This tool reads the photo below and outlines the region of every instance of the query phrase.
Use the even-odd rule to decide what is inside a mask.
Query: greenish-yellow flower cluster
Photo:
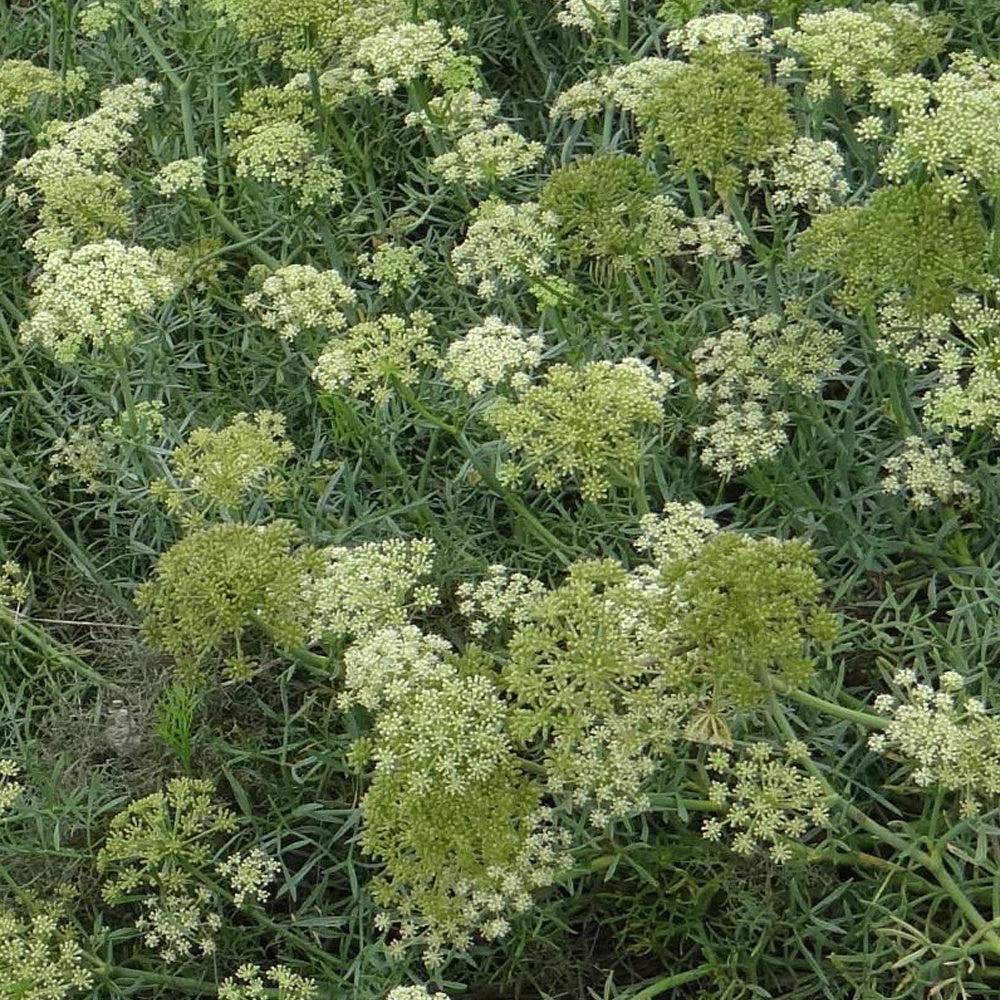
[[[422,259],[422,248],[416,245],[406,246],[395,243],[384,243],[369,254],[365,254],[360,260],[359,270],[361,275],[376,282],[383,294],[398,290],[410,290],[424,274],[428,267]]]
[[[3,59],[0,63],[0,120],[27,112],[39,97],[78,93],[86,83],[87,75],[85,70],[78,68],[69,70],[64,78],[50,69],[35,65],[27,60]]]
[[[345,391],[356,398],[371,398],[377,404],[383,404],[390,398],[395,384],[410,386],[418,382],[425,367],[438,358],[430,339],[430,331],[433,319],[430,313],[419,310],[406,317],[390,314],[356,324],[347,330],[338,338],[327,343],[316,362],[312,374],[314,381],[327,392]]]
[[[153,644],[175,656],[182,668],[198,676],[199,665],[210,653],[221,653],[229,674],[243,680],[251,674],[256,664],[244,649],[244,639],[266,637],[281,650],[303,642],[310,611],[301,599],[308,575],[320,565],[313,549],[297,546],[299,535],[291,524],[279,521],[264,525],[221,523],[198,530],[178,541],[159,560],[153,577],[138,589],[137,604],[146,613],[142,632]]]
[[[277,1000],[314,1000],[317,996],[317,985],[312,978],[299,976],[286,966],[279,964],[272,966],[265,972],[258,965],[247,963],[238,968],[233,976],[228,977],[219,984],[218,993],[219,1000],[268,1000],[277,993]],[[265,986],[265,982],[273,983],[273,988],[269,989]]]
[[[83,948],[56,906],[47,907],[39,905],[39,910],[26,917],[6,905],[0,905],[0,973],[3,977],[0,983],[0,996],[10,1000],[70,1000],[93,987],[93,975],[88,967]]]
[[[294,446],[286,439],[284,416],[264,409],[250,417],[244,413],[237,414],[230,423],[218,431],[203,428],[190,432],[184,444],[173,450],[169,463],[173,484],[162,480],[151,485],[151,493],[175,511],[182,510],[186,500],[193,500],[202,509],[220,508],[230,511],[242,507],[253,494],[262,494],[273,500],[284,495],[285,481],[279,472],[284,460],[294,452]]]
[[[15,181],[7,190],[26,209],[37,205],[39,228],[26,245],[41,259],[55,249],[67,250],[80,244],[127,232],[131,225],[127,212],[131,199],[128,189],[113,169],[133,140],[131,130],[160,96],[159,86],[141,78],[129,84],[124,84],[102,91],[98,109],[80,120],[48,122],[39,136],[39,147],[34,154],[18,161],[13,170]]]
[[[595,501],[607,495],[614,480],[626,483],[643,450],[637,433],[643,425],[657,425],[662,421],[664,400],[671,385],[670,377],[658,374],[637,358],[628,358],[619,362],[595,361],[578,368],[560,363],[545,370],[541,382],[517,390],[516,399],[498,399],[485,414],[486,421],[496,428],[507,445],[518,454],[518,465],[509,472],[517,477],[519,468],[532,474],[537,484],[546,489],[555,489],[568,480],[579,480],[582,496]]]
[[[106,902],[113,905],[141,897],[144,911],[136,923],[147,945],[158,950],[166,962],[178,961],[198,951],[209,955],[215,950],[214,938],[222,924],[217,902],[198,874],[211,872],[214,854],[212,841],[239,828],[235,814],[213,801],[214,789],[210,781],[176,777],[167,783],[166,789],[136,800],[113,818],[105,841],[97,855],[97,870],[106,874],[102,895]]]

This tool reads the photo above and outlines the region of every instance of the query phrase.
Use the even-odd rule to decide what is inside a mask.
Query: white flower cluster
[[[683,243],[692,245],[697,256],[702,257],[714,256],[722,260],[731,260],[739,258],[746,243],[746,238],[739,226],[730,218],[724,214],[711,217],[697,217],[689,220],[689,225],[680,229],[680,237]]]
[[[388,626],[401,627],[409,622],[410,616],[434,605],[438,598],[434,585],[421,582],[432,574],[435,551],[434,543],[426,539],[408,540],[390,539],[379,542],[368,542],[354,547],[334,546],[322,550],[326,561],[325,570],[310,582],[305,599],[313,614],[309,633],[316,639],[369,636]]]
[[[233,976],[228,977],[218,985],[218,1000],[267,1000],[275,995],[276,988],[278,1000],[313,1000],[317,995],[317,986],[313,979],[297,975],[286,966],[279,964],[273,966],[264,973],[258,965],[247,963],[238,968]],[[269,989],[265,987],[265,981],[271,982],[275,988]]]
[[[230,856],[218,866],[218,873],[229,881],[234,895],[234,904],[238,907],[243,907],[248,901],[262,903],[269,899],[270,894],[266,887],[281,870],[281,865],[260,848],[256,847],[243,854],[237,853]]]
[[[20,797],[24,790],[23,784],[17,780],[19,769],[13,760],[0,757],[0,817],[9,810],[15,801]]]
[[[448,91],[429,100],[424,109],[408,113],[405,119],[407,126],[420,127],[428,134],[439,132],[451,135],[458,135],[479,128],[484,128],[499,115],[501,101],[470,87]]]
[[[849,193],[849,187],[843,173],[844,159],[835,143],[829,140],[815,140],[808,137],[799,137],[788,146],[775,154],[770,166],[775,190],[772,196],[773,203],[778,208],[801,206],[817,211],[827,211]]]
[[[693,557],[710,537],[719,531],[718,524],[706,514],[704,506],[696,502],[667,502],[659,514],[647,514],[642,516],[639,523],[640,534],[633,544],[638,551],[649,553],[657,565],[664,565]]]
[[[393,243],[386,243],[379,246],[370,254],[366,254],[361,257],[359,270],[362,276],[375,281],[383,293],[397,289],[408,291],[427,270],[427,265],[421,260],[422,250],[420,246],[405,246]]]
[[[39,344],[51,351],[58,361],[71,361],[85,348],[117,348],[129,345],[134,337],[136,320],[168,299],[175,291],[174,281],[158,266],[150,251],[138,246],[128,247],[115,239],[81,246],[78,250],[56,250],[46,258],[31,301],[31,316],[20,332],[24,341]]]
[[[334,206],[341,202],[344,175],[331,165],[323,154],[316,151],[314,136],[298,121],[278,120],[258,125],[232,143],[237,176],[271,182],[295,191],[301,207]]]
[[[518,624],[526,620],[527,613],[533,604],[547,592],[544,584],[523,574],[511,572],[506,566],[496,564],[489,566],[486,577],[475,582],[463,582],[456,590],[459,611],[468,621],[471,635],[482,638],[491,628],[496,628],[503,624]]]
[[[887,355],[898,359],[909,367],[916,369],[928,364],[943,351],[951,326],[950,317],[940,314],[918,315],[908,308],[900,293],[891,293],[880,302],[878,308],[878,329],[877,348]]]
[[[560,4],[560,10],[555,14],[559,25],[570,28],[575,27],[586,33],[594,33],[605,30],[614,25],[618,18],[620,7],[620,0],[554,0]]]
[[[450,1000],[446,994],[439,992],[430,993],[425,987],[415,986],[398,986],[391,991],[384,1000]]]
[[[749,855],[759,843],[768,845],[770,858],[777,863],[783,863],[792,857],[791,843],[803,837],[811,827],[824,827],[829,821],[826,790],[820,780],[808,774],[795,760],[807,754],[801,744],[794,742],[786,747],[786,760],[776,759],[770,744],[753,744],[741,760],[722,749],[713,750],[709,756],[709,769],[720,776],[710,783],[709,800],[725,808],[722,817],[710,817],[703,821],[702,832],[707,839],[717,841],[727,832],[732,834],[731,847],[738,854]]]
[[[312,371],[312,379],[326,391],[332,393],[344,390],[357,399],[370,398],[380,406],[390,398],[395,383],[410,387],[418,381],[425,365],[437,360],[437,354],[430,342],[430,330],[433,318],[427,311],[416,310],[409,317],[387,314],[354,325],[340,338],[327,342]]]
[[[936,691],[931,685],[919,682],[913,669],[899,669],[893,677],[894,684],[900,691],[899,695],[883,694],[876,699],[874,709],[890,719],[887,729],[868,738],[870,750],[892,756],[900,754],[915,767],[912,780],[921,788],[936,785],[961,794],[962,815],[973,816],[981,811],[982,797],[1000,794],[1000,720],[989,713],[982,700],[965,695],[965,680],[957,672],[949,670],[942,674]]]
[[[395,624],[356,632],[360,638],[345,651],[344,658],[345,688],[339,699],[340,708],[346,709],[356,704],[372,712],[382,711],[405,700],[411,691],[424,688],[445,670],[444,659],[453,651],[450,643],[439,636],[423,632],[415,626]]]
[[[796,28],[782,28],[774,31],[774,39],[786,46],[808,65],[812,76],[808,93],[815,98],[823,97],[829,90],[828,80],[832,79],[850,95],[882,74],[894,75],[909,67],[899,64],[904,57],[903,43],[913,48],[916,39],[922,39],[931,52],[935,50],[933,24],[920,14],[915,4],[894,3],[887,5],[873,5],[873,10],[855,10],[840,8],[818,13],[804,13],[799,17]],[[782,76],[790,67],[779,65],[779,72]]]
[[[263,279],[259,291],[245,296],[243,306],[256,315],[266,329],[274,330],[284,339],[290,341],[305,330],[321,329],[332,333],[345,329],[348,320],[342,310],[355,302],[356,295],[344,282],[339,273],[333,270],[320,271],[309,265],[294,264],[281,267]]]
[[[766,29],[765,19],[759,15],[742,15],[734,13],[718,13],[695,18],[668,33],[667,42],[689,55],[701,49],[708,49],[713,54],[724,54],[743,51],[756,47],[765,51],[770,48],[769,41],[762,38]]]
[[[454,149],[434,157],[429,168],[449,183],[490,184],[505,180],[517,173],[536,165],[544,154],[545,148],[542,144],[528,140],[503,121],[490,125],[474,128],[457,138]]]
[[[498,316],[491,316],[449,345],[441,366],[444,377],[453,386],[462,390],[472,397],[479,397],[488,389],[508,381],[513,385],[519,384],[518,377],[534,369],[540,363],[544,340],[540,334],[525,335],[518,327],[505,323]]]
[[[775,313],[752,320],[740,316],[731,328],[705,340],[692,354],[699,383],[696,390],[698,398],[713,405],[714,421],[694,431],[695,440],[703,441],[702,460],[725,477],[776,456],[787,440],[784,428],[789,416],[778,403],[781,392],[814,393],[836,369],[835,351],[841,341],[837,333],[824,329],[818,322],[800,316],[785,322]]]
[[[456,26],[445,28],[436,20],[429,20],[421,23],[409,22],[387,26],[358,42],[354,57],[357,64],[364,68],[364,73],[354,75],[359,80],[365,80],[365,74],[375,79],[375,89],[384,94],[391,93],[400,86],[422,78],[447,90],[465,84],[474,73],[477,62],[474,58],[458,53],[454,47],[468,41],[468,32]]]
[[[204,182],[204,173],[206,162],[204,157],[199,156],[191,158],[179,159],[167,164],[158,171],[152,179],[152,185],[160,193],[166,196],[170,196],[187,191],[195,191],[201,188]]]
[[[903,492],[915,509],[927,509],[937,502],[950,505],[956,502],[975,503],[978,499],[978,490],[969,483],[965,476],[967,470],[948,442],[933,447],[917,436],[910,436],[904,442],[902,452],[886,461],[883,488],[886,493]]]
[[[222,926],[222,918],[216,910],[213,896],[203,885],[178,891],[163,891],[157,898],[143,900],[144,913],[136,919],[135,926],[142,934],[145,945],[156,950],[166,963],[178,962],[194,954],[211,955],[216,951],[215,937]]]
[[[553,213],[544,211],[535,201],[512,205],[491,198],[476,208],[464,241],[452,250],[452,259],[459,281],[466,283],[478,282],[477,294],[486,299],[494,298],[507,286],[544,277],[550,267],[550,257],[556,247],[555,229],[559,222]]]
[[[966,53],[966,58],[952,63],[951,69],[932,81],[913,73],[912,90],[906,90],[896,102],[900,120],[899,127],[881,165],[881,171],[890,181],[899,182],[906,178],[916,164],[935,176],[956,170],[961,192],[974,179],[992,191],[1000,176],[1000,64],[972,58]],[[898,93],[898,79],[893,90],[875,90],[872,103],[890,102]]]

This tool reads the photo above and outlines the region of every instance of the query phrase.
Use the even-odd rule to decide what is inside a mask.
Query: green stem
[[[785,697],[828,715],[854,722],[868,729],[884,730],[888,728],[889,721],[881,716],[835,703],[800,690],[775,677],[770,677],[770,686]]]
[[[681,972],[657,981],[631,995],[627,1000],[651,1000],[666,990],[703,978],[712,973],[715,968],[711,965],[706,964],[692,969]]]
[[[898,852],[901,857],[909,857],[930,872],[993,953],[1000,956],[1000,936],[991,921],[985,919],[962,889],[950,875],[937,855],[927,853],[916,845],[872,819],[837,792],[813,761],[805,760],[804,767],[823,785],[829,796],[841,804],[851,819],[878,839]],[[776,695],[772,680],[766,671],[761,671],[762,680],[768,689],[772,716],[778,727],[789,740],[797,738]]]

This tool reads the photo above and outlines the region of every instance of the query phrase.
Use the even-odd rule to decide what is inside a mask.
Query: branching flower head
[[[710,840],[720,840],[726,833],[735,852],[748,855],[759,845],[768,846],[771,859],[779,864],[791,858],[791,843],[800,839],[812,828],[829,824],[827,793],[819,779],[812,776],[793,757],[784,760],[775,757],[773,748],[767,744],[754,744],[744,756],[735,759],[724,750],[714,750],[709,757],[710,769],[718,775],[711,783],[709,794],[711,801],[726,808],[721,818],[711,817],[703,821],[702,834]],[[800,748],[793,747],[796,755]]]
[[[519,282],[536,280],[546,275],[550,265],[550,256],[555,246],[555,230],[558,224],[557,217],[534,202],[511,205],[492,199],[478,206],[474,213],[465,240],[452,251],[452,258],[458,279],[466,283],[478,282],[478,294],[484,298],[493,298],[505,287]]]
[[[314,381],[328,393],[343,390],[357,398],[371,398],[379,405],[389,400],[395,383],[410,386],[418,381],[426,365],[438,357],[430,341],[430,330],[433,320],[429,313],[418,309],[408,317],[386,314],[351,326],[342,336],[327,343],[316,362],[312,374]]]
[[[317,985],[312,978],[299,976],[286,966],[279,964],[273,966],[265,972],[258,965],[247,963],[239,967],[233,976],[228,977],[219,984],[218,993],[219,1000],[267,1000],[274,995],[275,987],[277,994],[277,1000],[314,1000],[317,996]],[[271,982],[274,986],[270,990],[265,986],[265,982]]]
[[[486,412],[485,420],[496,428],[509,447],[519,454],[519,464],[534,475],[536,482],[545,489],[555,489],[566,480],[579,478],[583,497],[598,500],[610,490],[613,476],[625,476],[640,458],[641,446],[636,430],[643,425],[655,425],[662,421],[664,400],[671,382],[637,359],[631,358],[615,363],[607,361],[591,362],[580,368],[558,363],[545,371],[542,382],[519,391],[516,400],[500,399]]]
[[[237,414],[230,423],[218,431],[203,428],[190,432],[184,444],[174,449],[168,464],[175,487],[163,481],[151,488],[172,510],[180,510],[188,497],[209,508],[218,507],[228,510],[241,508],[251,494],[262,493],[272,499],[280,497],[285,486],[279,468],[295,449],[285,436],[285,423],[283,415],[262,409],[251,417],[244,413]]]
[[[108,874],[102,892],[103,900],[112,905],[140,897],[145,911],[136,923],[149,947],[157,948],[165,961],[175,961],[191,955],[196,947],[203,955],[214,952],[214,935],[220,928],[219,902],[198,877],[198,873],[210,874],[214,854],[213,841],[238,829],[236,814],[213,801],[214,788],[210,781],[176,777],[167,783],[166,789],[134,801],[113,818],[105,841],[97,856],[97,871]]]
[[[965,693],[965,680],[954,670],[941,674],[937,689],[928,684],[919,682],[912,670],[899,670],[893,679],[898,693],[881,695],[875,701],[876,710],[890,719],[884,733],[877,733],[868,738],[871,750],[891,756],[901,755],[913,768],[912,779],[918,787],[936,786],[961,793],[963,815],[972,816],[980,811],[983,797],[993,797],[1000,793],[1000,719],[989,713],[981,700]]]
[[[22,340],[44,346],[61,362],[71,361],[85,349],[124,348],[133,342],[136,321],[167,300],[175,291],[174,282],[157,264],[148,250],[138,246],[128,247],[114,239],[83,246],[76,251],[58,250],[48,256],[36,283],[29,322],[22,327]]]

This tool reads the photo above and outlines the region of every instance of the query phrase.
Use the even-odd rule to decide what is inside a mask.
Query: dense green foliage
[[[1000,2],[929,0],[916,4],[789,0],[0,0],[0,1000],[388,1000],[617,1000],[952,1000],[995,997],[1000,989],[1000,625],[1000,449]]]

